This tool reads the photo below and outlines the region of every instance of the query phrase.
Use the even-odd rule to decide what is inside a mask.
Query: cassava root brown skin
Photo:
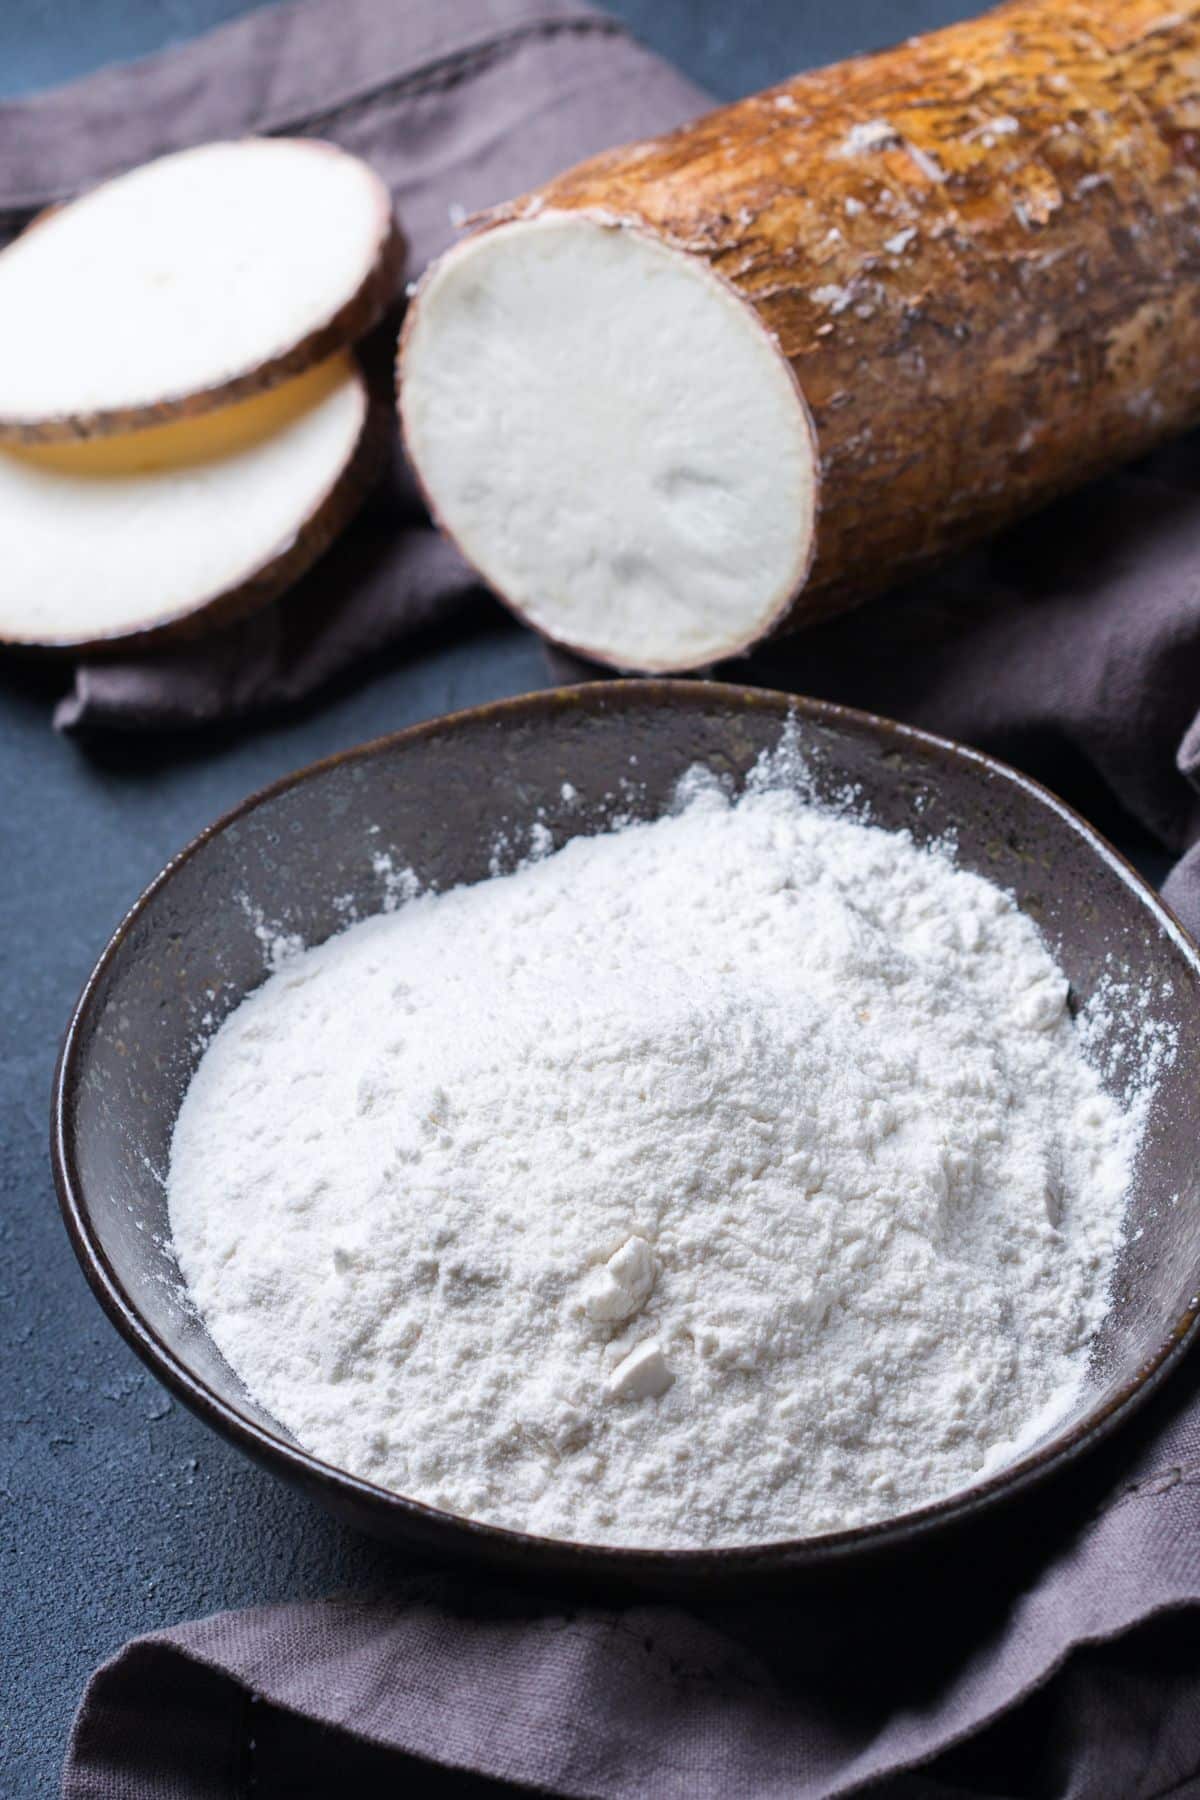
[[[812,416],[817,444],[818,510],[812,567],[777,624],[799,625],[839,611],[893,580],[1186,428],[1200,418],[1200,0],[1018,0],[982,17],[873,55],[807,74],[652,141],[598,156],[488,217],[486,229],[558,211],[636,227],[706,262],[751,303],[787,358]]]

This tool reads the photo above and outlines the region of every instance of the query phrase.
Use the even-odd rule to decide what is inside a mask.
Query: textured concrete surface
[[[325,753],[452,708],[544,685],[547,676],[533,640],[497,616],[466,639],[438,642],[379,669],[306,713],[258,730],[175,743],[139,742],[89,755],[50,731],[52,689],[19,666],[0,667],[0,1203],[0,1589],[0,1793],[9,1800],[53,1794],[71,1715],[89,1670],[131,1635],[172,1621],[277,1597],[312,1595],[372,1578],[381,1556],[250,1466],[169,1400],[118,1339],[89,1295],[60,1226],[46,1158],[46,1110],[56,1045],[75,994],[121,913],[173,852],[206,823],[260,785]],[[743,0],[626,0],[616,7],[650,41],[722,96],[735,96],[793,71],[975,10],[946,0]],[[25,91],[179,38],[246,9],[238,0],[4,0],[0,7],[0,93]]]

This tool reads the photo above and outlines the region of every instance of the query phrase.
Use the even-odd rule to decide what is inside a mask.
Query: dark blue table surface
[[[20,668],[0,669],[0,939],[4,988],[0,1009],[0,1595],[3,1641],[0,1662],[0,1794],[15,1800],[54,1793],[72,1711],[90,1670],[132,1634],[223,1608],[318,1594],[377,1576],[382,1555],[244,1461],[169,1399],[118,1339],[91,1298],[60,1226],[47,1160],[47,1106],[56,1045],[75,995],[120,914],[172,853],[215,816],[276,776],[335,750],[449,709],[546,685],[546,670],[534,640],[498,615],[480,631],[389,662],[305,712],[260,728],[181,742],[139,741],[88,754],[50,731],[48,691]],[[717,0],[621,0],[612,8],[719,97],[730,98],[812,65],[969,14],[972,0]],[[0,0],[0,97],[67,79],[106,62],[142,53],[249,9],[243,0]]]

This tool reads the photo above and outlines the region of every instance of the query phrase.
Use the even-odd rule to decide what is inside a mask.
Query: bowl
[[[1200,1211],[1192,1113],[1200,1068],[1200,958],[1189,938],[1136,872],[1071,810],[1035,782],[981,754],[912,729],[828,704],[730,685],[682,681],[616,681],[541,693],[442,718],[325,760],[252,797],[185,848],[139,899],[103,951],[66,1031],[55,1082],[51,1136],[56,1184],[74,1248],[105,1311],[167,1389],[243,1450],[358,1528],[409,1547],[473,1556],[533,1573],[661,1584],[826,1569],[883,1549],[907,1548],[1008,1501],[1093,1447],[1152,1392],[1182,1357],[1200,1316]],[[264,925],[316,944],[343,926],[349,896],[361,916],[384,906],[388,878],[370,854],[382,848],[436,887],[486,878],[498,832],[541,817],[556,842],[603,827],[617,809],[652,818],[666,807],[677,779],[698,761],[739,783],[791,719],[820,793],[858,787],[878,824],[908,828],[919,842],[954,833],[959,863],[1005,886],[1040,927],[1083,1003],[1114,968],[1157,991],[1156,1015],[1177,1031],[1178,1053],[1161,1077],[1145,1137],[1110,1313],[1095,1343],[1088,1386],[1070,1416],[1011,1467],[916,1512],[828,1536],[717,1549],[653,1550],[570,1544],[469,1521],[378,1487],[312,1457],[256,1403],[224,1361],[184,1292],[173,1256],[163,1180],[176,1113],[207,1036],[264,976]],[[1109,1046],[1118,1080],[1137,1068],[1136,1008],[1113,1019]],[[580,796],[564,804],[564,782]]]

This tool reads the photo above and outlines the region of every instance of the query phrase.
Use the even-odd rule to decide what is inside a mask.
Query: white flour
[[[760,788],[734,806],[701,781],[678,816],[584,840],[508,877],[403,904],[286,963],[224,1023],[204,1057],[178,1119],[170,1176],[170,1214],[182,1271],[221,1350],[273,1415],[319,1457],[435,1505],[539,1534],[638,1545],[728,1544],[835,1530],[924,1504],[998,1465],[1072,1403],[1104,1308],[1139,1122],[1103,1092],[1065,1006],[1068,987],[1032,925],[1000,890],[909,841]]]

